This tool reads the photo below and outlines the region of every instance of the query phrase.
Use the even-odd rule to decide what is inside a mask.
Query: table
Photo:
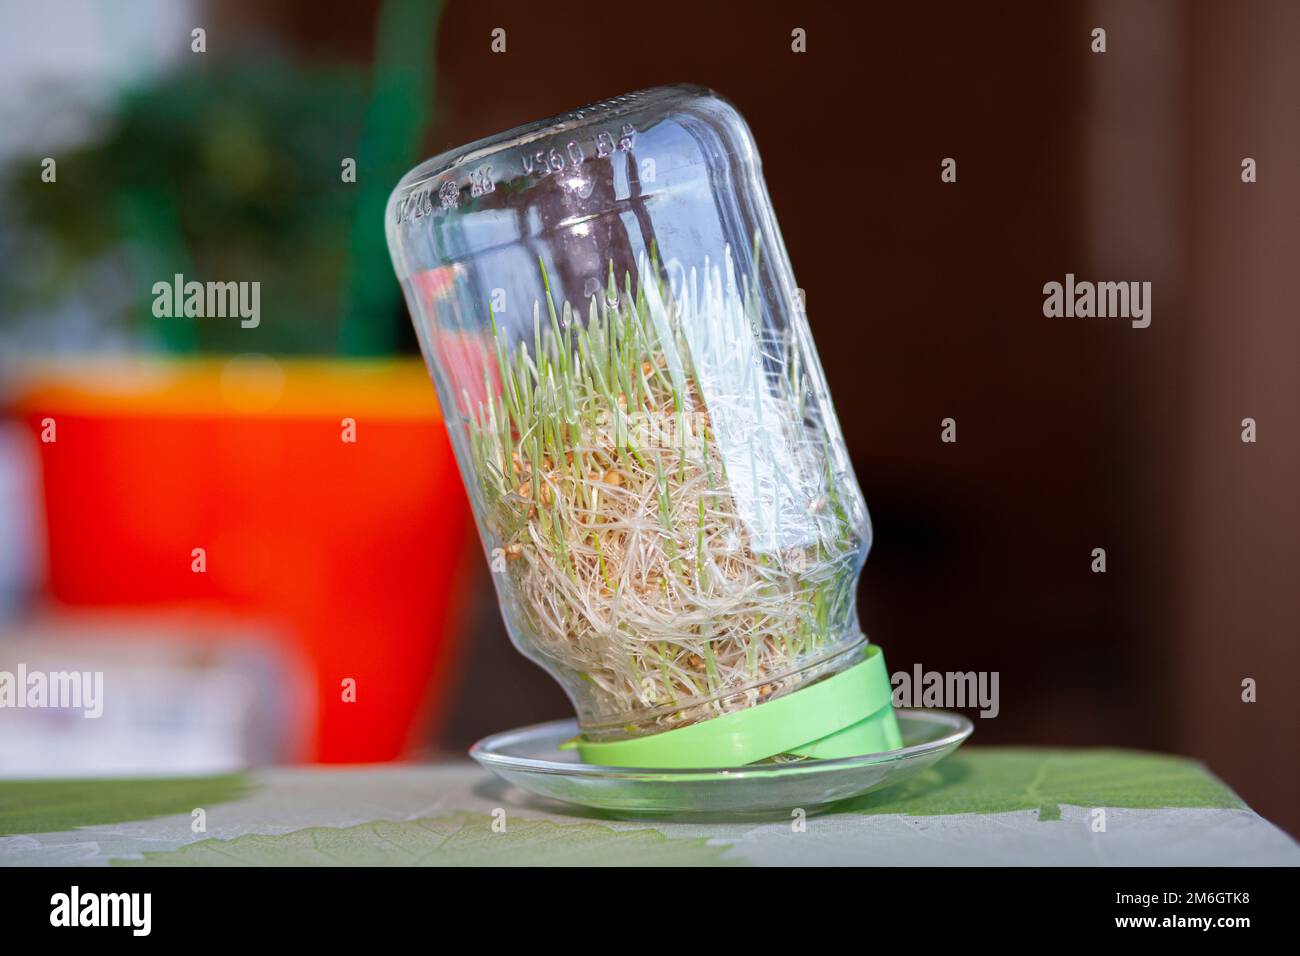
[[[468,762],[331,768],[281,768],[202,778],[56,781],[0,781],[0,865],[512,865],[517,864],[754,865],[774,864],[957,865],[1300,865],[1300,845],[1250,809],[1200,764],[1183,758],[1116,750],[1060,750],[967,747],[905,784],[849,802],[824,815],[757,822],[624,821],[533,799]]]

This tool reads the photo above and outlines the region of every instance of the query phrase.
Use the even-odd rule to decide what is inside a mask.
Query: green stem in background
[[[116,198],[116,212],[125,236],[133,237],[131,262],[137,288],[151,289],[155,282],[164,281],[170,286],[177,274],[193,276],[192,261],[175,208],[161,189],[127,189]],[[152,338],[170,353],[191,354],[199,351],[198,320],[182,314],[161,319],[148,309],[148,325]]]
[[[350,357],[391,353],[397,344],[396,306],[400,290],[393,280],[382,224],[390,189],[414,162],[428,120],[435,89],[436,34],[443,3],[439,0],[385,0],[378,15],[373,87],[362,136],[357,148],[357,200],[351,232],[350,252],[341,293],[342,318],[339,335],[339,352]]]

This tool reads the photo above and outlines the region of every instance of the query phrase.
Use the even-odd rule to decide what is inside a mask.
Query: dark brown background
[[[1300,248],[1300,6],[1284,3],[1200,4],[716,4],[662,0],[654,4],[452,2],[441,24],[436,121],[428,153],[611,95],[666,82],[701,82],[731,97],[750,122],[852,454],[876,525],[876,542],[862,581],[860,616],[895,668],[999,671],[1002,715],[978,723],[975,742],[1144,747],[1198,756],[1268,818],[1300,831],[1300,711],[1295,698],[1300,617],[1300,318],[1295,285]],[[458,748],[482,733],[569,712],[550,679],[508,648],[485,572],[473,641],[445,745]],[[374,6],[246,0],[217,8],[228,26],[270,31],[310,56],[369,58]],[[1087,279],[1152,281],[1153,324],[1142,331],[1121,320],[1043,318],[1041,286],[1070,272]],[[1239,441],[1244,416],[1259,421],[1258,444]],[[959,442],[941,444],[939,421],[956,418]],[[939,162],[957,158],[958,183],[941,184]],[[1090,53],[1090,30],[1107,28],[1108,52]],[[1258,160],[1259,183],[1240,182],[1244,156]],[[1092,548],[1107,549],[1108,573],[1090,573]],[[490,30],[507,29],[507,53],[490,53]],[[790,52],[792,28],[807,29],[808,53]],[[1258,680],[1258,703],[1240,702],[1244,677]]]

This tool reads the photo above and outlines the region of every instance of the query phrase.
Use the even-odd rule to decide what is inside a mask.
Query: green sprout
[[[670,290],[654,251],[618,284],[611,261],[606,287],[582,309],[556,302],[544,263],[540,263],[545,302],[534,302],[530,341],[512,341],[491,310],[492,355],[500,382],[486,374],[486,396],[469,415],[470,448],[488,529],[504,550],[509,591],[525,645],[573,676],[585,733],[594,737],[649,733],[702,720],[789,692],[816,673],[814,665],[859,641],[854,603],[857,574],[864,554],[865,519],[854,483],[836,463],[845,460],[835,426],[817,415],[828,404],[807,378],[806,329],[764,327],[760,297],[748,278],[736,282],[729,249],[724,263],[693,270]]]

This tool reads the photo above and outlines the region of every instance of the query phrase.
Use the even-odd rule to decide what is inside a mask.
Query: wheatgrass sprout
[[[607,288],[579,310],[555,301],[543,266],[546,301],[534,303],[532,341],[509,344],[492,317],[498,383],[487,379],[486,397],[471,415],[470,443],[489,533],[498,540],[528,650],[561,666],[559,670],[584,685],[583,731],[591,738],[637,735],[689,724],[787,693],[817,672],[808,666],[859,641],[853,591],[864,552],[856,484],[844,479],[829,428],[804,376],[809,363],[797,328],[770,334],[761,321],[759,297],[746,278],[738,281],[729,248],[723,262],[669,275],[653,256],[638,263],[639,282],[626,273],[620,286],[610,264]]]

